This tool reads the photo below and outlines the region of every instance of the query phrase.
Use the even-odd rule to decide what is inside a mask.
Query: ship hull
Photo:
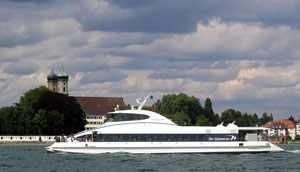
[[[110,142],[104,143],[86,142],[82,142],[66,143],[62,142],[60,143],[56,143],[46,149],[48,153],[69,153],[92,154],[115,153],[147,154],[162,154],[185,153],[238,153],[236,154],[245,153],[257,153],[276,152],[280,152],[284,150],[275,145],[268,142],[256,142],[255,144],[247,142],[240,142],[216,143],[212,143],[194,142],[190,143],[168,142],[136,143],[120,142],[116,143]]]

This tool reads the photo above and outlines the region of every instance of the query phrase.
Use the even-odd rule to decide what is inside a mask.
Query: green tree
[[[229,109],[225,111],[224,111],[221,116],[220,120],[225,123],[224,124],[224,125],[228,125],[230,123],[235,122],[236,125],[241,126],[245,126],[244,120],[243,120],[241,112],[237,111],[233,109]]]
[[[44,86],[43,86],[30,90],[20,97],[20,103],[18,103],[13,106],[8,107],[4,107],[0,109],[0,134],[16,134],[20,135],[31,134],[69,134],[78,132],[84,130],[84,126],[86,122],[85,118],[85,114],[78,102],[76,102],[75,98],[62,94],[52,92]]]
[[[191,120],[189,116],[184,112],[176,112],[173,117],[172,120],[173,122],[181,126],[184,126],[191,125]]]
[[[251,115],[251,114],[244,113],[243,115],[242,113],[242,119],[245,126],[256,126],[257,124],[257,115],[255,118],[255,115]]]
[[[8,106],[10,107],[2,107],[0,110],[0,119],[1,121],[0,126],[0,130],[1,134],[15,134],[16,132],[16,127],[15,127],[17,123],[15,114],[15,110],[13,106]]]
[[[212,126],[213,125],[212,122],[210,122],[208,118],[207,119],[204,115],[200,115],[198,118],[196,125],[197,126]]]
[[[292,115],[287,119],[293,122],[295,122],[295,120],[293,116]]]
[[[177,120],[181,118],[186,120],[184,121],[187,122],[187,125],[195,125],[200,115],[203,114],[203,109],[200,103],[199,99],[193,96],[190,97],[183,93],[178,94],[178,95],[174,94],[164,95],[162,99],[163,100],[159,100],[155,103],[153,108],[155,112],[157,112],[178,123],[182,124],[183,123]],[[180,114],[184,116],[179,118]],[[188,117],[190,119],[187,119],[187,115]]]
[[[258,117],[256,113],[255,112],[253,116],[255,123],[255,125],[258,124]]]
[[[211,121],[212,125],[214,125],[214,126],[218,124],[219,123],[218,119],[215,115],[212,107],[212,103],[210,99],[211,98],[207,98],[205,101],[205,103],[204,112],[203,112],[205,117],[210,121]]]
[[[53,134],[60,134],[64,133],[64,115],[55,110],[49,111],[47,111],[43,109],[39,109],[38,113],[36,114],[34,119],[33,120],[36,127],[38,131],[38,134],[48,134],[46,135]]]
[[[57,126],[56,122],[63,124],[63,133],[65,134],[69,134],[78,132],[84,130],[84,127],[86,123],[86,117],[84,112],[81,108],[80,104],[78,103],[74,97],[69,97],[66,95],[58,93],[52,92],[46,92],[41,98],[37,106],[39,109],[43,109],[47,111],[48,111],[48,113],[52,114],[52,118],[48,118],[48,120],[52,121],[52,126]],[[60,115],[64,118],[61,119],[58,114],[62,114]]]
[[[46,132],[47,124],[47,111],[42,109],[39,109],[38,112],[33,119],[33,122],[37,130],[37,134],[44,134]]]
[[[271,113],[270,117],[265,111],[262,116],[258,121],[258,123],[260,126],[265,124],[270,121],[273,121],[273,116]]]
[[[31,89],[24,94],[24,95],[20,97],[20,102],[19,104],[22,109],[22,111],[24,119],[23,119],[25,124],[24,129],[25,127],[25,133],[28,134],[38,134],[38,133],[35,126],[34,127],[33,119],[38,111],[39,110],[38,103],[39,103],[42,96],[46,93],[50,91],[47,87],[43,86],[33,89]]]

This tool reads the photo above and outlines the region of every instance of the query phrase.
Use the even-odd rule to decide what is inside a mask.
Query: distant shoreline
[[[31,142],[27,141],[29,142],[23,141],[13,141],[9,142],[0,142],[0,145],[50,145],[54,143],[55,142]]]
[[[294,142],[290,142],[287,144],[300,144],[300,141],[295,141]]]

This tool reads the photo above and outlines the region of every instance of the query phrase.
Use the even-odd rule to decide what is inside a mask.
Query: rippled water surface
[[[46,146],[34,145],[0,145],[0,171],[39,171],[44,172],[67,171],[106,171],[104,172],[114,171],[118,172],[125,171],[192,171],[268,171],[291,171],[300,172],[300,145],[279,145],[283,148],[287,151],[279,153],[245,154],[162,154],[158,155],[146,154],[142,155],[122,154],[101,154],[95,155],[73,154],[47,154],[44,148]]]

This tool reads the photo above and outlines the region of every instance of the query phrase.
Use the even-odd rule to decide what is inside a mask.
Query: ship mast
[[[140,102],[141,98],[137,98],[136,100],[138,104],[140,104],[137,110],[141,110],[144,105],[149,97],[151,97],[152,100],[152,96],[153,98],[151,91],[145,98],[144,96],[144,101],[142,102]]]

